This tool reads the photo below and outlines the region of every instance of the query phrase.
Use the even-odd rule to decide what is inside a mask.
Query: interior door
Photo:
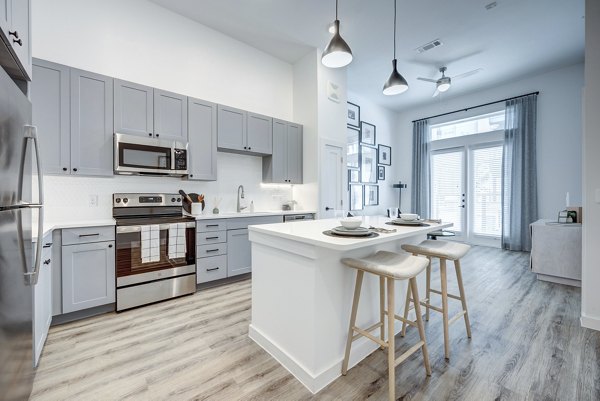
[[[431,157],[431,217],[447,222],[453,223],[452,227],[448,229],[456,234],[456,239],[461,240],[466,240],[466,161],[466,152],[464,147],[446,149],[432,152]]]
[[[343,188],[345,187],[344,172],[344,161],[343,156],[344,148],[332,145],[325,145],[322,156],[321,171],[321,195],[322,193],[320,216],[323,218],[331,218],[342,215],[344,207],[343,200]]]

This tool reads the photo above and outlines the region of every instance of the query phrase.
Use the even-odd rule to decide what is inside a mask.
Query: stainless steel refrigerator
[[[33,366],[33,339],[32,314],[33,287],[36,283],[40,265],[42,224],[38,225],[39,234],[36,255],[33,255],[32,232],[32,218],[35,214],[41,223],[43,219],[43,201],[37,136],[35,127],[31,126],[31,103],[4,71],[0,67],[0,400],[27,400],[30,395],[34,375]],[[37,179],[39,187],[39,200],[33,201],[32,192],[34,166],[37,166]]]

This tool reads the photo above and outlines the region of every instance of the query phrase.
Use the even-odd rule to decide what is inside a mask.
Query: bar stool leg
[[[342,375],[346,375],[348,369],[349,357],[354,334],[354,329],[356,322],[357,311],[358,307],[361,289],[364,273],[365,272],[361,270],[357,270],[356,281],[351,314],[348,333],[347,342],[345,351],[345,355],[342,368]]]
[[[461,268],[460,264],[460,260],[455,260],[454,262],[457,278],[462,306],[464,313],[464,319],[466,327],[466,330],[468,338],[471,338],[471,333],[470,322],[467,309],[467,305],[465,293],[462,278]]]
[[[417,285],[416,278],[413,277],[409,280],[410,286],[412,289],[413,297],[413,301],[415,309],[416,317],[420,339],[423,343],[422,348],[424,363],[427,376],[431,376],[431,371],[428,352],[427,345],[421,312]]]
[[[385,278],[381,275],[379,279],[380,301],[380,325],[381,323],[380,332],[380,339],[385,342]],[[385,349],[382,345],[379,349]]]
[[[394,279],[387,277],[387,299],[388,303],[387,307],[388,321],[388,365],[389,387],[389,401],[395,400],[395,338],[394,334],[395,316],[395,296]]]
[[[449,359],[450,354],[449,337],[449,332],[448,303],[447,278],[446,259],[442,258],[440,260],[440,267],[442,298],[442,303],[443,325],[444,336],[445,358]]]
[[[404,316],[403,314],[404,319],[408,319],[409,309],[410,311],[411,293],[411,287],[410,283],[407,287],[407,292],[404,311]],[[401,337],[404,337],[406,333],[407,324],[408,323],[404,322],[402,324]]]
[[[432,261],[431,257],[427,257],[429,263],[426,269],[426,297],[427,301],[426,310],[425,320],[429,322],[430,313],[430,309],[427,305],[431,304],[431,297],[430,293],[431,287],[430,281],[431,283],[431,265]]]

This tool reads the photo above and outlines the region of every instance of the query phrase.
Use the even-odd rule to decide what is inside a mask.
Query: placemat
[[[408,224],[398,223],[394,223],[390,221],[385,223],[387,225],[399,226],[416,227],[427,227],[431,225],[429,224],[423,223],[417,224],[419,225],[413,224]]]
[[[323,232],[323,234],[328,236],[338,238],[359,239],[374,238],[379,236],[379,234],[374,232],[369,233],[369,235],[361,236],[349,236],[334,234],[331,230],[327,230]]]

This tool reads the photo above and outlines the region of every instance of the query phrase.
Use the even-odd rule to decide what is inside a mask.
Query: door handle
[[[463,205],[458,206],[461,208],[465,208],[465,206]]]
[[[326,212],[327,211],[332,210],[335,210],[333,208],[329,207],[325,207]]]

